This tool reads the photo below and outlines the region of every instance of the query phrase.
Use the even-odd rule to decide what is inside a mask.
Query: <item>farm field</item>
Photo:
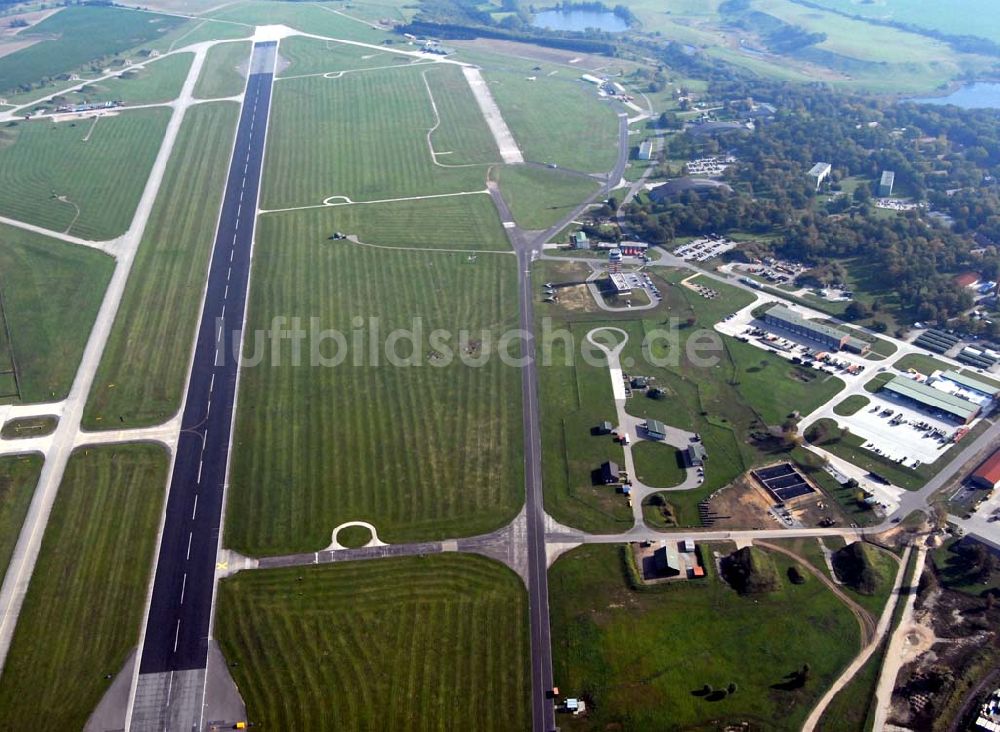
[[[148,443],[76,450],[70,459],[50,517],[38,559],[0,680],[0,728],[29,729],[38,725],[40,710],[44,710],[45,726],[55,729],[80,729],[110,683],[104,675],[117,674],[138,638],[162,504],[168,464],[166,451]]]
[[[576,74],[559,72],[556,76],[540,76],[533,82],[520,73],[488,69],[483,75],[526,161],[557,164],[561,167],[587,172],[607,172],[614,165],[617,154],[618,124],[616,114],[610,103],[600,101],[593,85],[578,80]]]
[[[772,553],[781,580],[779,591],[750,597],[740,596],[717,577],[713,560],[705,561],[707,582],[680,581],[636,591],[625,573],[622,553],[627,547],[594,545],[576,549],[560,558],[550,570],[550,599],[555,676],[565,696],[584,696],[590,713],[585,720],[560,720],[566,730],[598,730],[620,725],[630,729],[698,728],[746,721],[773,730],[799,730],[810,708],[859,649],[859,631],[856,619],[826,587],[812,577],[801,585],[790,584],[785,574],[792,561],[779,554]],[[775,688],[805,664],[811,668],[802,688]],[[723,691],[732,682],[737,689],[719,699],[707,699],[700,691],[706,684]],[[728,554],[732,547],[702,545],[703,557],[715,550]]]
[[[383,540],[394,542],[477,534],[506,524],[522,503],[520,373],[497,358],[498,338],[517,321],[514,257],[414,251],[391,252],[327,241],[315,218],[264,216],[258,229],[246,331],[260,334],[243,348],[247,363],[241,373],[225,543],[249,555],[312,551],[328,545],[333,527],[349,520],[371,521]],[[267,337],[275,317],[298,318],[307,335],[295,366],[291,348]],[[413,329],[416,346],[388,334],[399,328]],[[438,328],[452,336],[442,343],[426,340]],[[343,344],[320,332],[330,329],[343,333]],[[484,362],[477,367],[462,361],[477,358]]]
[[[306,210],[266,214],[266,218],[284,221],[311,233],[316,232],[323,241],[336,232],[357,236],[361,242],[385,247],[404,247],[442,249],[510,251],[510,246],[492,201],[486,193],[475,195],[369,204],[325,206]],[[329,247],[353,247],[353,243],[333,241]]]
[[[146,426],[163,422],[179,409],[187,372],[228,167],[239,108],[235,102],[218,102],[195,106],[187,112],[142,242],[85,408],[83,424],[92,429]]]
[[[389,48],[378,50],[368,47],[304,37],[290,37],[281,42],[281,57],[288,61],[288,66],[279,72],[278,78],[309,74],[320,74],[349,70],[374,68],[401,65],[408,65],[420,60],[412,56],[394,52]],[[425,60],[419,63],[430,65]]]
[[[500,168],[498,174],[500,189],[518,224],[523,228],[541,230],[554,225],[577,206],[598,190],[599,184],[594,180],[550,169],[508,165]]]
[[[334,80],[317,77],[284,80],[275,86],[275,100],[271,113],[261,206],[267,210],[319,204],[329,197],[344,196],[356,202],[402,197],[481,190],[485,188],[485,166],[446,168],[433,165],[426,133],[434,124],[433,111],[419,68],[383,70],[349,75]]]
[[[883,0],[877,3],[857,2],[853,0],[811,0],[814,4],[852,15],[892,21],[939,31],[953,35],[968,35],[981,37],[1000,43],[1000,18],[996,13],[996,7],[992,0],[957,0],[946,5],[922,2],[922,0]]]
[[[234,42],[213,46],[208,52],[199,78],[194,89],[194,97],[202,99],[209,99],[233,96],[243,93],[246,83],[245,67],[249,64],[252,43],[248,42]]]
[[[248,717],[266,729],[468,729],[509,732],[530,729],[529,653],[527,595],[521,580],[504,566],[479,556],[449,554],[241,573],[219,584],[217,634],[248,709]]]
[[[43,463],[43,457],[37,453],[25,455],[7,455],[0,458],[0,577],[5,576],[26,515],[37,484]]]
[[[117,7],[77,6],[63,9],[24,32],[24,38],[40,37],[44,40],[0,59],[0,91],[7,91],[34,86],[44,78],[52,77],[84,67],[98,61],[105,62],[112,56],[150,42],[186,22],[184,18],[146,13]]]
[[[350,17],[341,10],[345,6],[337,3],[288,4],[253,0],[243,0],[208,12],[204,17],[256,25],[283,24],[298,30],[318,35],[378,44],[389,36],[386,32],[372,28],[366,23]]]
[[[0,225],[0,290],[3,311],[10,334],[10,343],[0,329],[0,372],[10,373],[12,358],[17,367],[20,390],[20,398],[9,376],[0,375],[0,403],[57,401],[68,394],[114,266],[112,258],[97,251],[56,241],[21,229]]]
[[[129,226],[159,148],[170,115],[167,109],[145,109],[77,122],[52,123],[47,121],[19,122],[0,131],[0,215],[92,240],[106,240],[121,235]]]

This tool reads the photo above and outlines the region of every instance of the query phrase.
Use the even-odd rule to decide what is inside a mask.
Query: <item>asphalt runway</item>
[[[203,308],[167,502],[165,520],[140,663],[141,674],[206,668],[217,553],[237,380],[239,339],[243,326],[253,236],[276,51],[276,42],[255,44],[211,262],[206,296]]]

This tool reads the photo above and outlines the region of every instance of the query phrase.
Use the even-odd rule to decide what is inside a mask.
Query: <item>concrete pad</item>
[[[130,732],[162,732],[166,730],[198,730],[201,722],[202,697],[205,683],[206,673],[205,669],[139,674],[132,711]]]
[[[219,729],[232,729],[236,723],[247,719],[246,707],[239,691],[229,672],[229,667],[216,641],[212,640],[209,644],[205,688],[203,719],[206,726],[216,724]]]

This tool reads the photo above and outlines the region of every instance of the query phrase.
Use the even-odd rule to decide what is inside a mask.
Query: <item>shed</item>
[[[704,445],[700,442],[694,442],[689,445],[685,452],[689,467],[699,467],[703,465],[708,456]]]
[[[608,461],[601,465],[601,480],[607,485],[619,483],[619,468],[616,463]]]
[[[660,421],[651,419],[646,422],[645,427],[646,434],[650,439],[657,440],[666,440],[667,427]]]
[[[661,575],[672,576],[680,575],[681,567],[678,552],[664,541],[658,549],[654,553],[654,558],[657,570]]]

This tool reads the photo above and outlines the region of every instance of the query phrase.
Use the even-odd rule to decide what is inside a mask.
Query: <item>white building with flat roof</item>
[[[809,177],[815,179],[816,185],[816,190],[819,190],[820,186],[825,179],[829,177],[832,171],[832,166],[830,163],[822,162],[816,162],[808,172]]]

